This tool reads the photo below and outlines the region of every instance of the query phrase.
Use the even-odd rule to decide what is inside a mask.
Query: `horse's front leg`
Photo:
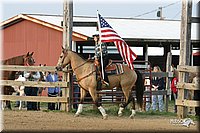
[[[103,117],[103,119],[107,119],[108,117],[108,115],[107,115],[105,110],[101,105],[98,100],[96,89],[89,89],[90,94],[93,100],[94,101],[96,106],[97,106]]]
[[[83,104],[82,104],[86,95],[86,91],[84,89],[80,88],[80,94],[81,92],[80,101],[80,105],[79,103],[78,108],[74,116],[74,117],[78,117],[82,112],[83,108]]]

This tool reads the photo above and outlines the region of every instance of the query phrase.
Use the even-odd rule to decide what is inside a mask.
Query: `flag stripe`
[[[99,13],[98,15],[98,20],[100,25],[100,29],[101,35],[100,33],[101,37],[100,35],[101,39],[101,42],[114,42],[114,43],[123,59],[128,65],[131,68],[129,69],[134,69],[133,65],[133,61],[137,58],[137,56],[130,48],[126,43],[117,33],[106,21]]]
[[[108,29],[104,29],[100,31],[103,33],[104,32],[113,32],[117,34],[115,31],[109,28]]]
[[[118,37],[119,39],[119,35],[113,34],[102,34],[101,37]]]

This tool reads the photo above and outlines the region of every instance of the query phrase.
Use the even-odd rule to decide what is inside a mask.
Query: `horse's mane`
[[[17,63],[16,61],[21,61],[20,65],[22,62],[23,64],[24,59],[23,61],[24,58],[22,58],[26,55],[22,55],[14,57],[4,60],[2,60],[1,63],[3,65],[13,65]]]
[[[84,60],[86,60],[83,56],[78,53],[75,52],[71,50],[68,51],[72,51],[71,52],[76,54]]]

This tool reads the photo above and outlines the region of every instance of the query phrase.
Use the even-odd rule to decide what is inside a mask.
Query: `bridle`
[[[81,64],[77,66],[73,69],[68,68],[67,71],[64,72],[70,72],[74,71],[74,72],[79,68],[86,64],[86,63],[90,61],[90,59],[87,59],[86,61]],[[77,82],[79,82],[84,79],[88,77],[94,73],[95,72],[97,71],[95,70],[92,71],[86,75],[82,77],[79,79],[77,79]],[[63,58],[61,62],[63,64],[64,61],[67,55],[68,54],[63,51],[63,56],[65,56],[61,58]]]
[[[32,56],[28,56],[24,58],[24,65],[27,66],[31,66],[29,65],[35,63],[34,58],[33,60]]]

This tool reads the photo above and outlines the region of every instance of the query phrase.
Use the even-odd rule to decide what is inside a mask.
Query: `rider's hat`
[[[95,37],[99,37],[99,32],[97,30],[96,33],[92,36]]]

